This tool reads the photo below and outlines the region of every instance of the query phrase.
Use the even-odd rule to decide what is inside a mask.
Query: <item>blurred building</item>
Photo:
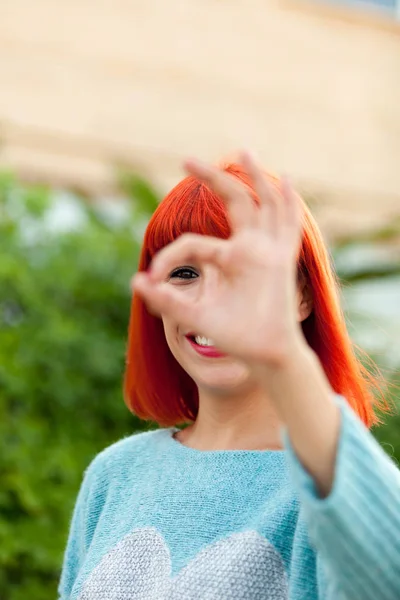
[[[2,0],[0,11],[0,167],[12,167],[24,178],[77,187],[96,195],[112,192],[115,185],[115,164],[126,164],[138,169],[153,180],[163,193],[181,177],[181,159],[190,154],[215,161],[244,146],[253,148],[272,171],[289,173],[308,198],[314,199],[318,220],[329,234],[384,225],[400,215],[400,0],[376,0],[366,4],[295,0],[100,0]]]

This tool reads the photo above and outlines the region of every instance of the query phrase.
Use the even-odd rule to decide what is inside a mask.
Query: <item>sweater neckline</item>
[[[242,449],[220,450],[201,450],[193,448],[184,444],[174,437],[174,434],[178,432],[180,428],[174,427],[170,427],[165,430],[167,444],[170,450],[183,456],[194,458],[237,458],[267,458],[281,458],[285,457],[287,453],[287,449],[273,450],[252,450]]]

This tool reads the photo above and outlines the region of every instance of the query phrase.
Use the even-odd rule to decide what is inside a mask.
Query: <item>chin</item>
[[[195,382],[198,388],[205,390],[209,393],[222,396],[224,395],[241,394],[248,392],[254,386],[254,382],[251,377],[249,370],[245,365],[239,364],[231,365],[215,365],[202,369],[195,369],[191,372],[187,371]]]

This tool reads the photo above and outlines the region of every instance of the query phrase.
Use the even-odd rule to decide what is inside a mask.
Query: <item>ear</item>
[[[300,271],[298,278],[297,289],[297,318],[298,322],[302,322],[310,315],[313,309],[313,300],[311,287],[306,276]]]

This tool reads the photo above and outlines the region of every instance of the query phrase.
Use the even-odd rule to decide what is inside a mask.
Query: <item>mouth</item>
[[[191,346],[196,352],[202,356],[209,358],[218,358],[227,356],[215,348],[214,342],[210,339],[195,333],[189,333],[185,335]]]

